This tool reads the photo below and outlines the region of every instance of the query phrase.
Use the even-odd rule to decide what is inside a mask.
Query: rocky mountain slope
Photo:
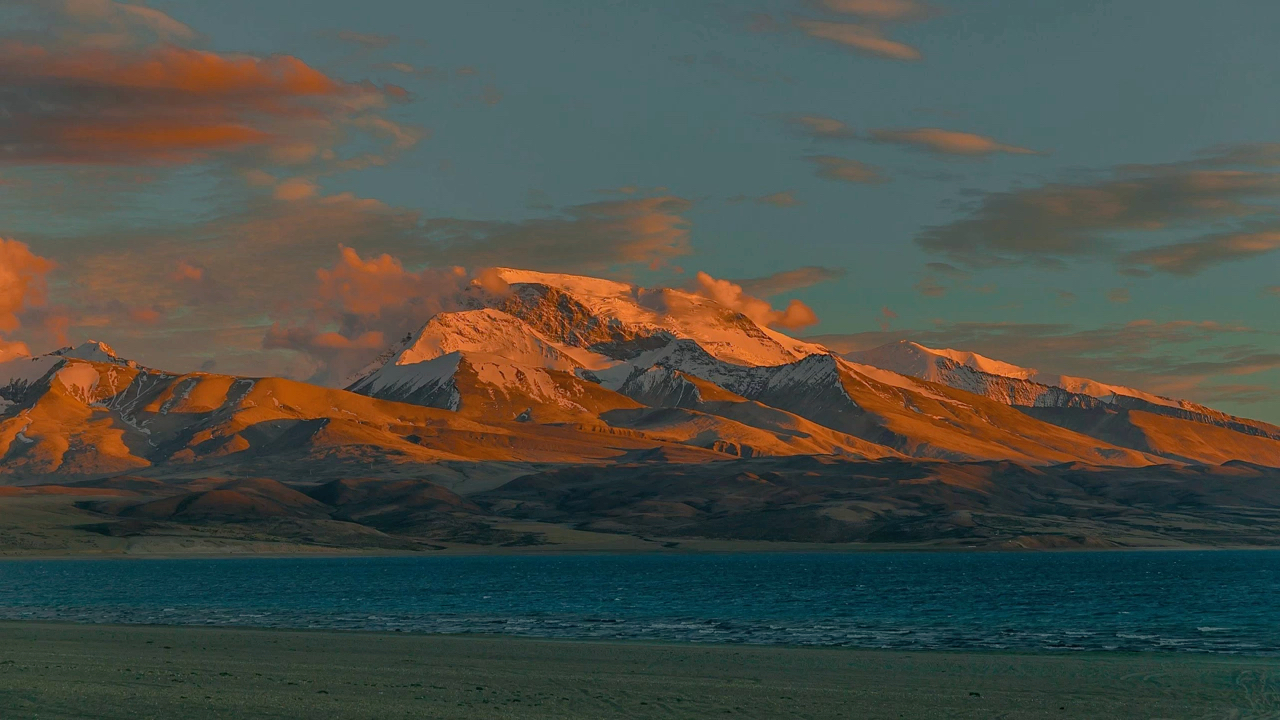
[[[456,297],[456,311],[439,313],[371,363],[344,391],[281,379],[163,372],[117,356],[108,346],[94,342],[0,365],[0,474],[21,483],[51,476],[101,477],[124,472],[188,474],[232,466],[247,474],[268,465],[311,476],[362,466],[397,472],[449,464],[613,462],[644,456],[692,462],[730,458],[821,454],[856,459],[911,458],[953,461],[1007,460],[1036,466],[1072,462],[1135,467],[1174,462],[1215,463],[1237,460],[1280,466],[1280,428],[1120,386],[1038,373],[977,355],[902,343],[844,356],[760,326],[740,313],[685,290],[647,290],[623,282],[500,269],[500,287],[473,285]]]
[[[571,544],[634,549],[701,541],[908,543],[930,546],[1020,547],[1266,545],[1280,528],[1274,488],[1280,487],[1280,428],[1126,387],[1041,373],[968,353],[903,343],[845,356],[760,326],[742,314],[695,294],[581,277],[501,270],[498,283],[471,286],[454,299],[455,310],[430,317],[339,389],[282,379],[161,371],[119,356],[95,342],[0,364],[0,547],[44,547],[57,535],[80,547],[172,547],[193,537],[212,547],[289,543],[289,547],[353,547],[405,550],[480,545]]]
[[[1263,422],[1237,417],[1188,401],[1164,397],[1128,387],[1104,383],[1089,379],[1044,373],[987,358],[974,353],[928,348],[915,342],[903,341],[844,355],[846,359],[939,383],[1016,407],[1028,415],[1118,445],[1176,460],[1217,463],[1239,459],[1280,466],[1280,427]]]

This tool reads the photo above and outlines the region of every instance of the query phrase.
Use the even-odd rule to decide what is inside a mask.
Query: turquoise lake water
[[[767,554],[140,560],[0,561],[0,619],[40,619],[79,622],[315,628],[440,633],[497,633],[537,637],[633,639],[914,649],[1109,650],[1280,655],[1280,551],[1148,552]]]

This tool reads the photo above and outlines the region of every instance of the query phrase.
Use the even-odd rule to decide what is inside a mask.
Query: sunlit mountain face
[[[647,288],[598,278],[502,269],[495,272],[500,284],[475,282],[458,290],[452,306],[392,345],[339,389],[281,379],[166,372],[120,356],[98,341],[1,364],[3,473],[22,482],[49,476],[101,477],[133,471],[185,473],[277,461],[300,468],[312,463],[363,463],[372,457],[389,468],[447,460],[615,463],[649,450],[692,461],[798,455],[962,461],[1008,460],[1035,466],[1068,463],[1132,467],[1237,461],[1280,466],[1280,428],[1179,400],[1088,379],[1051,376],[966,352],[899,343],[843,355],[770,329],[712,299],[680,290]]]

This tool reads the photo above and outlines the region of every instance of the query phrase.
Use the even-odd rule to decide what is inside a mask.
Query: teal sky
[[[431,310],[448,267],[525,266],[697,288],[695,271],[732,281],[781,308],[795,298],[813,309],[820,323],[788,330],[852,350],[904,337],[1192,399],[1239,414],[1280,422],[1280,164],[1280,5],[1260,0],[1191,1],[853,0],[509,0],[264,3],[259,0],[153,1],[147,7],[99,0],[92,11],[59,2],[3,2],[0,82],[0,234],[58,265],[46,272],[48,294],[27,296],[5,336],[38,350],[95,336],[151,366],[247,373],[269,372],[336,381],[335,341],[346,358],[377,354],[370,332],[401,333]],[[141,64],[169,47],[232,63],[247,55],[279,82],[279,55],[293,56],[341,88],[137,85]],[[386,252],[401,264],[389,280],[342,288],[341,244],[368,260]],[[116,128],[156,129],[166,147]]]

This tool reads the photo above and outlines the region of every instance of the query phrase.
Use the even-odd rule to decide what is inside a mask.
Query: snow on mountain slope
[[[582,366],[563,352],[553,343],[519,319],[498,310],[488,308],[479,310],[438,314],[417,333],[415,340],[391,361],[396,365],[407,365],[435,359],[443,355],[459,351],[500,356],[513,363],[571,372]]]
[[[659,447],[664,441],[629,432],[610,433],[606,443],[598,432],[515,421],[527,397],[511,401],[497,393],[471,417],[466,413],[388,401],[346,391],[277,378],[244,378],[203,373],[171,374],[114,362],[96,362],[58,356],[55,365],[31,384],[21,402],[0,416],[0,484],[33,482],[45,476],[101,476],[137,471],[174,473],[224,471],[312,477],[355,472],[399,473],[395,468],[447,461],[486,462],[600,462]],[[589,419],[609,409],[638,407],[635,402],[563,372],[546,369],[547,376],[535,382],[579,383],[585,388],[580,399]],[[481,387],[477,376],[506,370],[483,367],[476,357],[454,352],[427,363],[452,364],[461,371],[451,374],[464,386]],[[560,407],[534,404],[533,415],[550,415]],[[598,392],[609,400],[598,403],[591,398]],[[567,419],[583,418],[561,409]]]
[[[675,289],[647,289],[620,282],[587,277],[498,268],[497,273],[511,288],[505,296],[472,295],[471,302],[491,305],[526,321],[546,336],[568,346],[585,348],[616,359],[627,359],[625,355],[643,350],[665,337],[693,339],[715,357],[730,362],[747,365],[778,365],[827,350],[760,326],[741,314],[700,295]]]
[[[706,358],[710,369],[726,363],[736,366],[781,365],[826,350],[769,330],[707,298],[678,290],[647,290],[621,282],[585,277],[503,269],[497,272],[508,288],[499,294],[475,285],[458,300],[467,310],[440,313],[384,353],[347,385],[350,390],[372,396],[474,413],[481,407],[543,422],[582,418],[601,410],[635,405],[634,401],[615,393],[631,376],[646,371],[661,358],[680,351]],[[455,360],[442,359],[457,352]]]
[[[844,355],[851,360],[926,379],[1013,406],[1038,419],[1118,445],[1180,461],[1199,462],[1221,462],[1232,459],[1249,459],[1270,464],[1279,456],[1280,427],[1223,413],[1196,403],[1164,397],[1128,387],[1081,378],[1043,373],[965,352],[933,349],[905,341]]]
[[[1128,387],[1103,383],[1088,379],[1044,373],[991,359],[975,353],[946,349],[934,349],[909,341],[901,341],[866,350],[848,353],[843,356],[849,360],[944,384],[1015,405],[1042,406],[1061,406],[1080,402],[1052,389],[1059,389],[1075,395],[1086,395],[1107,403],[1114,403],[1118,397],[1136,398],[1154,405],[1190,409],[1194,404],[1163,397]],[[999,382],[1001,378],[1022,381],[1026,384]]]
[[[119,364],[134,367],[138,366],[132,361],[119,357],[111,347],[105,343],[93,340],[89,340],[77,346],[64,348],[53,351],[48,355],[72,359],[86,360],[95,362]]]

